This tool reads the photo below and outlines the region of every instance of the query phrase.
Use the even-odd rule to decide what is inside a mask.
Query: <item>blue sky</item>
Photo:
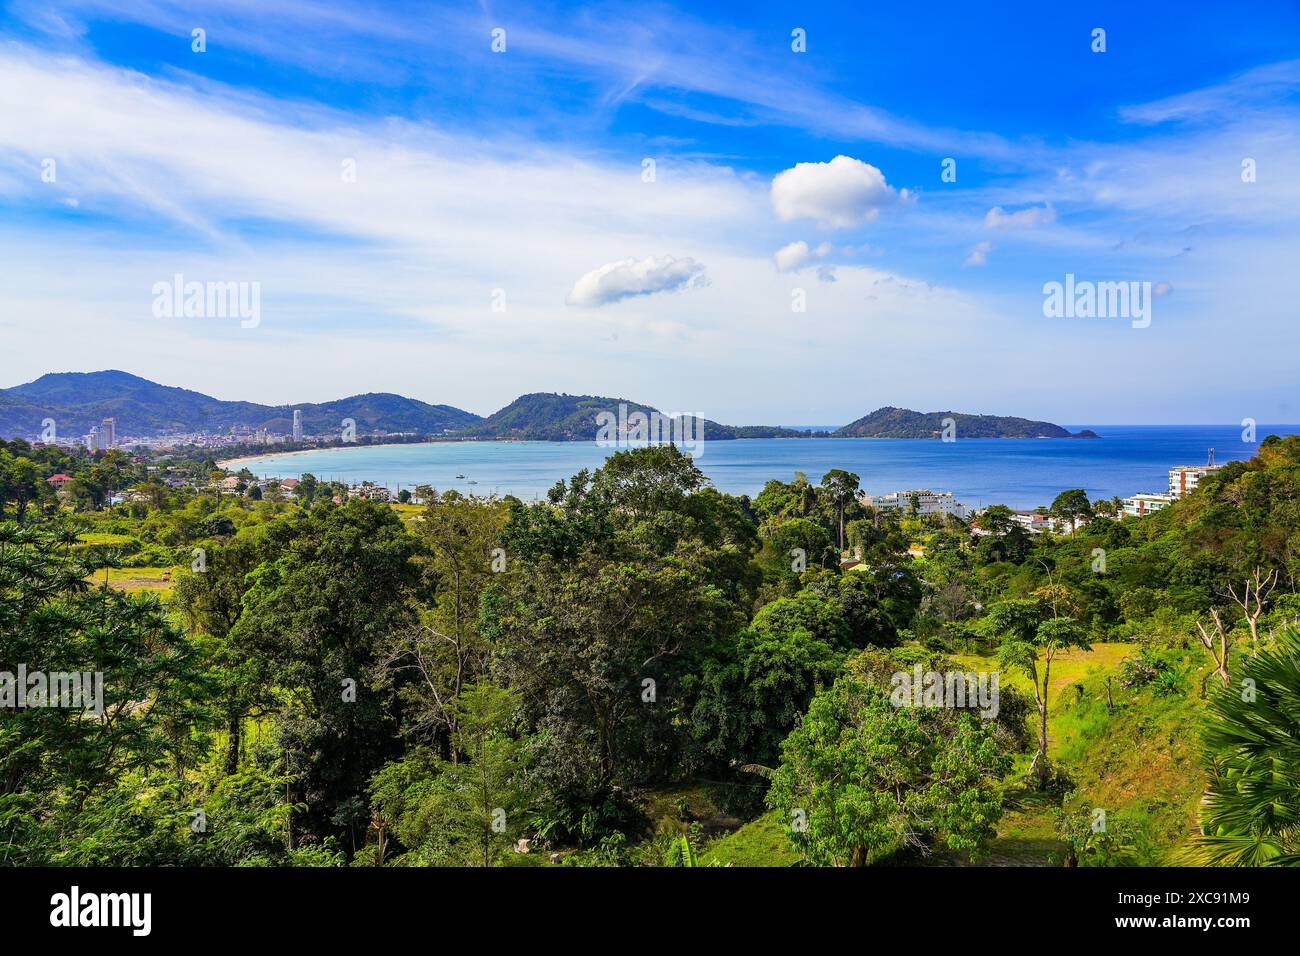
[[[1132,4],[958,6],[898,4],[386,4],[381,12],[341,3],[16,0],[0,14],[0,386],[52,371],[117,368],[224,397],[288,403],[384,389],[487,413],[529,390],[611,394],[729,422],[842,423],[883,404],[1008,414],[1084,423],[1298,421],[1293,273],[1300,250],[1300,12],[1289,2],[1236,9],[1134,9]],[[258,283],[262,311],[254,328],[223,317],[158,318],[151,289],[179,273],[189,281]],[[1089,281],[1150,283],[1150,320],[1045,317],[1043,286],[1070,274]],[[205,30],[206,51],[192,51],[193,29]],[[792,50],[792,30],[804,30],[806,52]],[[1105,52],[1093,52],[1095,28],[1105,29]],[[956,182],[941,178],[945,158],[955,162]]]

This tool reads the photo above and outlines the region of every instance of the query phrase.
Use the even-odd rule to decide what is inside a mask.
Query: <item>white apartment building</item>
[[[295,442],[301,441],[303,437],[303,432],[301,410],[295,409],[293,412],[292,437]]]
[[[1181,498],[1191,493],[1197,486],[1200,480],[1223,466],[1209,464],[1196,466],[1177,466],[1169,470],[1169,494],[1176,498]]]
[[[859,498],[860,504],[883,510],[899,510],[910,513],[914,499],[918,515],[943,514],[964,518],[967,513],[965,506],[955,500],[951,492],[936,493],[929,490],[903,490],[877,496],[862,494]]]
[[[1166,493],[1139,493],[1122,500],[1124,515],[1131,517],[1140,517],[1163,509],[1173,503],[1178,496]]]
[[[1051,516],[1030,510],[1019,510],[1011,512],[1010,519],[1012,523],[1033,534],[1040,534],[1054,529],[1055,521]]]
[[[1168,494],[1176,498],[1184,498],[1195,489],[1202,478],[1223,466],[1215,465],[1214,456],[1214,448],[1209,448],[1207,456],[1207,463],[1203,465],[1194,465],[1176,466],[1169,471]]]
[[[1203,465],[1193,465],[1175,466],[1169,470],[1168,490],[1164,493],[1140,493],[1123,499],[1123,515],[1131,517],[1139,517],[1159,511],[1194,491],[1202,478],[1216,471],[1221,467],[1214,462],[1214,448],[1208,450],[1207,463]]]

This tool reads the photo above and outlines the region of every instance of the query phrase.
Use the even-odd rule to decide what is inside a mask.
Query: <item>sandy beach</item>
[[[453,442],[436,441],[354,444],[303,449],[288,451],[268,451],[264,453],[255,455],[248,455],[230,459],[218,460],[216,464],[218,468],[229,469],[237,469],[245,463],[272,456],[282,456],[286,457],[337,451],[354,450],[361,448],[395,447],[409,445],[422,445],[445,444]]]

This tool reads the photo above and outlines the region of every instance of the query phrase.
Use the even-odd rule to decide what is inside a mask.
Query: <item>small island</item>
[[[981,415],[943,411],[923,413],[908,409],[885,406],[835,431],[834,437],[911,439],[941,439],[949,422],[954,426],[954,436],[961,438],[1099,438],[1096,433],[1087,429],[1074,433],[1053,423],[1008,416]]]

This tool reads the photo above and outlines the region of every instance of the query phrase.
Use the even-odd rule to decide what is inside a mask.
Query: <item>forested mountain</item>
[[[1075,434],[1056,424],[1015,417],[971,414],[946,411],[923,413],[908,409],[885,406],[837,430],[834,434],[838,437],[928,439],[942,437],[946,419],[952,419],[955,424],[955,436],[962,438],[1092,438],[1100,437],[1088,429]]]
[[[59,435],[83,434],[107,417],[115,418],[118,435],[157,435],[200,431],[217,434],[233,427],[266,428],[273,433],[290,433],[293,409],[300,409],[307,434],[337,431],[343,418],[354,418],[359,430],[411,431],[438,434],[480,421],[477,415],[446,405],[434,405],[388,393],[368,393],[325,403],[272,406],[249,402],[220,400],[188,389],[165,386],[118,370],[87,373],[49,373],[29,383],[0,392],[0,434],[8,436],[35,436],[41,432],[43,418],[54,418]]]
[[[187,389],[165,386],[119,370],[85,373],[49,373],[29,383],[0,391],[0,436],[35,437],[41,432],[43,419],[53,418],[60,435],[84,434],[107,417],[115,418],[118,435],[150,436],[192,432],[221,433],[234,427],[265,428],[275,435],[291,432],[293,409],[300,410],[307,435],[337,432],[344,417],[353,419],[360,431],[410,432],[470,439],[557,441],[592,441],[600,429],[599,414],[665,414],[650,406],[620,398],[540,392],[523,395],[487,418],[447,405],[434,405],[390,393],[367,393],[325,403],[272,406],[250,402],[221,400]],[[748,438],[849,437],[928,439],[941,436],[946,418],[955,420],[957,438],[1098,437],[1088,430],[1074,434],[1055,424],[1018,418],[946,412],[923,413],[886,406],[831,433],[803,431],[775,426],[732,426],[705,419],[704,436],[708,441]]]
[[[556,393],[531,393],[522,396],[486,419],[465,429],[461,434],[468,437],[549,441],[592,441],[599,429],[598,416],[604,411],[618,417],[621,406],[626,408],[626,415],[662,413],[652,407],[620,398]],[[705,419],[703,436],[708,440],[722,440],[744,438],[801,437],[811,433],[771,426],[727,426]]]

